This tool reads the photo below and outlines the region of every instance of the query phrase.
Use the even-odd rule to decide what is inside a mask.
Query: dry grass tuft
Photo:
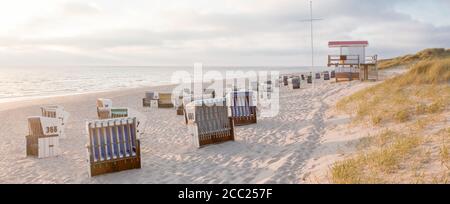
[[[450,102],[450,50],[440,49],[430,49],[417,54],[396,59],[385,63],[391,63],[390,66],[407,63],[416,63],[406,74],[387,80],[382,83],[356,93],[339,101],[336,105],[337,109],[353,115],[355,123],[368,122],[378,127],[389,126],[402,126],[402,133],[387,130],[377,136],[364,138],[357,145],[357,151],[352,157],[336,163],[330,168],[330,182],[342,184],[377,183],[448,183],[450,174],[450,128],[444,129],[437,134],[429,133],[429,129],[438,128],[434,126],[438,121],[446,121],[444,115],[448,113]],[[441,172],[436,172],[436,168]]]

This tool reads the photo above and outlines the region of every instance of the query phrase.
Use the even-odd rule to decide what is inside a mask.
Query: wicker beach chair
[[[113,101],[109,99],[105,99],[99,98],[101,99],[97,99],[97,110],[98,118],[101,119],[117,118],[128,117],[128,108],[117,107],[113,107],[112,102]]]
[[[293,77],[291,81],[291,88],[294,89],[300,89],[300,84],[301,82],[300,77]]]
[[[209,99],[194,101],[186,105],[186,111],[188,118],[188,126],[191,133],[192,133],[193,145],[198,148],[202,147],[206,145],[215,144],[230,141],[234,141],[234,124],[233,119],[228,117],[228,112],[224,97],[216,99]]]
[[[253,124],[257,123],[256,104],[253,103],[253,98],[254,96],[252,91],[234,91],[227,94],[227,105],[229,108],[229,114],[233,120],[235,125],[238,126]]]
[[[172,101],[172,94],[170,93],[159,93],[158,107],[161,108],[174,108],[174,105]]]
[[[67,124],[68,119],[70,115],[68,112],[64,111],[64,109],[62,106],[52,105],[50,106],[45,106],[41,107],[41,112],[43,117],[55,118],[59,120],[60,122],[60,126],[58,134],[59,134],[60,138],[64,138],[66,137],[65,132],[65,124]]]
[[[321,74],[320,73],[316,73],[315,75],[315,79],[321,79]]]
[[[304,81],[305,79],[305,75],[302,74],[301,76],[301,80]]]
[[[283,76],[283,84],[284,86],[288,86],[289,85],[288,81],[289,77],[287,76]]]
[[[324,74],[324,80],[330,80],[330,75],[328,71],[326,71],[322,74]]]
[[[334,70],[332,72],[331,70],[330,78],[335,78],[336,76],[336,74]]]
[[[87,151],[89,167],[89,173],[91,177],[103,174],[115,172],[132,169],[137,169],[141,168],[140,146],[140,142],[137,137],[137,122],[136,118],[117,118],[113,119],[89,121],[86,124],[88,144],[87,145]]]
[[[45,158],[57,156],[60,154],[59,141],[59,131],[61,123],[59,119],[55,118],[43,117],[38,116],[36,117],[29,117],[28,120],[29,135],[26,136],[26,155],[41,158]]]
[[[312,76],[310,75],[308,76],[307,77],[307,82],[308,84],[312,84]]]
[[[159,95],[158,92],[148,91],[146,92],[145,93],[145,98],[143,98],[143,107],[151,107],[151,101],[153,100],[157,100],[159,99]]]

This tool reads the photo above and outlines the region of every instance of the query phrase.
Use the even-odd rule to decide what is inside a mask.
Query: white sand
[[[0,104],[0,183],[302,183],[306,182],[315,183],[310,179],[305,179],[313,172],[323,172],[327,165],[327,155],[335,159],[341,145],[352,139],[344,136],[345,129],[337,131],[329,136],[329,132],[336,123],[346,122],[346,118],[334,118],[327,112],[338,99],[359,89],[374,84],[357,82],[345,83],[334,83],[324,82],[314,88],[309,87],[298,90],[280,89],[280,114],[276,117],[259,119],[258,124],[236,128],[236,141],[195,149],[191,147],[191,138],[182,116],[176,116],[175,109],[142,109],[142,98],[146,89],[137,89],[124,91],[78,95],[12,103]],[[145,115],[148,121],[141,142],[142,169],[125,171],[92,178],[88,177],[86,153],[85,119],[96,119],[95,100],[100,97],[112,98],[115,106],[129,107],[138,111]],[[39,106],[44,104],[56,104],[64,106],[72,115],[66,127],[67,139],[60,139],[62,155],[56,158],[38,159],[25,156],[25,136],[28,132],[26,117],[40,114]],[[158,87],[151,90],[170,90],[170,87]],[[317,160],[325,161],[317,166]]]

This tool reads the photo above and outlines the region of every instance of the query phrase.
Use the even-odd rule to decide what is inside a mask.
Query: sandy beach
[[[259,119],[258,124],[240,127],[236,127],[236,141],[213,145],[198,149],[192,147],[190,134],[182,116],[177,116],[175,109],[147,109],[141,106],[144,90],[170,91],[172,86],[133,89],[113,92],[107,92],[58,97],[1,104],[0,117],[4,119],[0,125],[0,137],[3,142],[0,145],[0,183],[245,183],[314,183],[314,180],[304,178],[318,171],[313,163],[320,158],[338,154],[340,147],[345,145],[351,138],[341,137],[341,141],[335,141],[331,144],[324,136],[329,128],[336,125],[340,121],[327,113],[337,100],[365,87],[375,84],[356,81],[348,83],[339,83],[321,81],[314,88],[310,85],[304,85],[299,91],[280,87],[280,113],[276,117]],[[85,122],[89,119],[96,119],[96,99],[102,97],[111,98],[116,106],[128,107],[142,114],[147,120],[144,133],[140,136],[141,144],[142,169],[120,172],[92,178],[88,177],[88,168],[86,150]],[[38,159],[25,156],[25,136],[28,132],[26,117],[40,114],[39,106],[47,104],[56,104],[64,106],[71,116],[66,127],[67,139],[60,139],[62,155],[55,158]],[[328,168],[323,165],[322,170]]]

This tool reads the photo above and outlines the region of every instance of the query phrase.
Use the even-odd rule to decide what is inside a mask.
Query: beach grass
[[[379,69],[386,69],[394,67],[403,66],[407,66],[411,65],[420,61],[428,60],[432,60],[448,58],[450,57],[450,49],[438,48],[433,48],[429,49],[426,49],[415,54],[412,54],[395,58],[382,60],[379,61]]]
[[[449,149],[450,131],[445,113],[448,115],[450,104],[450,58],[445,59],[429,59],[417,62],[410,69],[407,73],[385,81],[377,85],[360,91],[339,101],[336,106],[338,110],[343,111],[354,116],[353,120],[355,124],[363,123],[367,125],[372,125],[376,128],[392,128],[396,130],[386,130],[377,135],[364,138],[358,143],[356,152],[345,159],[334,164],[330,170],[330,182],[344,184],[359,183],[447,183],[450,177],[449,160]],[[444,127],[436,125],[442,123]]]

